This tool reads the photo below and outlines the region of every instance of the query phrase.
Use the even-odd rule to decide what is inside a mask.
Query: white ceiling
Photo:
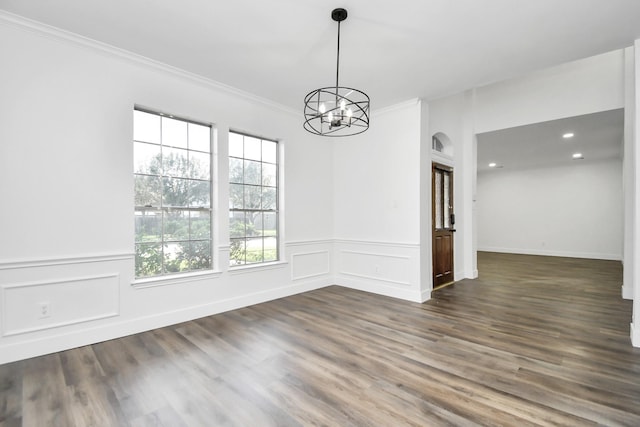
[[[180,0],[0,0],[0,9],[57,27],[178,67],[301,111],[304,96],[311,90],[335,84],[336,23],[329,18],[332,8],[345,7],[350,16],[342,25],[341,56],[341,85],[354,87],[370,94],[373,110],[417,97],[431,99],[459,92],[468,88],[502,80],[561,63],[629,46],[640,37],[640,1],[636,0],[348,0],[334,1],[299,0]]]
[[[495,162],[500,167],[511,170],[568,165],[578,162],[596,161],[622,157],[622,148],[624,129],[624,109],[618,109],[602,112],[489,132],[477,135],[478,143],[477,156],[478,172],[492,171],[488,163]],[[574,160],[571,155],[578,152],[584,155],[584,160]],[[564,133],[574,133],[574,137],[567,139],[562,138]]]

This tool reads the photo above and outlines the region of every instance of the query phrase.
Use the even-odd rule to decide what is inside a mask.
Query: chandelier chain
[[[337,59],[336,64],[337,62],[336,69],[336,96],[337,96],[339,85],[339,71],[340,51],[340,31],[341,23],[342,22],[338,21],[338,25],[337,46]]]

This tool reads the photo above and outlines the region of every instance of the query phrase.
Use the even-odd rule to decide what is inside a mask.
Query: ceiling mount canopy
[[[347,17],[347,11],[341,7],[332,11],[331,18],[338,23],[336,74],[336,82],[335,86],[321,88],[313,91],[306,95],[304,111],[305,118],[304,127],[307,131],[317,135],[334,137],[356,135],[365,131],[369,128],[370,99],[368,95],[361,91],[353,88],[339,86],[340,35],[340,25]]]

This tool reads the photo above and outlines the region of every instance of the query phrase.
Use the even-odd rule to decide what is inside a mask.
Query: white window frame
[[[139,212],[148,211],[160,214],[160,239],[150,243],[160,246],[161,270],[156,274],[138,276],[137,269],[134,273],[134,284],[147,284],[151,282],[167,282],[175,279],[212,273],[215,265],[214,252],[214,175],[214,128],[212,124],[176,116],[141,107],[134,106],[134,127],[136,111],[161,117],[160,122],[169,119],[209,128],[209,141],[208,151],[204,151],[190,148],[188,143],[187,148],[181,147],[189,157],[193,154],[205,154],[209,156],[209,179],[191,178],[184,178],[185,181],[208,183],[209,189],[209,206],[165,206],[163,200],[165,196],[162,183],[160,189],[160,200],[158,206],[149,205],[137,206],[134,199],[134,219],[139,216]],[[177,245],[186,243],[190,245],[198,242],[208,243],[209,249],[208,257],[209,261],[208,266],[201,268],[190,268],[179,271],[167,271],[165,263],[165,247],[172,244]],[[187,213],[189,217],[189,237],[176,240],[165,239],[164,220],[168,214],[177,212]],[[208,214],[209,223],[208,238],[191,237],[192,223],[191,216],[192,212]],[[156,174],[140,173],[135,170],[135,163],[133,174],[135,183],[136,177],[146,176],[156,178],[161,182],[165,179],[180,178],[185,177],[173,177],[165,173],[163,168]],[[134,134],[134,151],[137,144],[159,145],[161,154],[166,149],[174,149],[176,148],[164,143],[161,131],[159,142],[137,141]],[[133,242],[136,248],[135,262],[137,266],[138,246],[147,242],[137,242],[137,235]]]
[[[238,271],[249,268],[263,267],[276,264],[282,264],[283,251],[282,240],[284,234],[282,220],[282,194],[283,182],[282,178],[283,152],[283,142],[277,139],[262,137],[247,132],[229,129],[228,152],[229,177],[228,181],[229,189],[229,269]],[[276,163],[265,161],[263,156],[260,161],[261,167],[265,164],[274,165],[276,169],[275,173],[276,187],[264,185],[261,174],[261,184],[248,184],[244,182],[232,181],[231,159],[246,160],[252,160],[245,157],[232,156],[230,146],[233,134],[275,144]],[[247,261],[246,241],[263,238],[263,246],[262,248],[263,258],[266,251],[264,241],[269,236],[264,235],[264,223],[263,227],[263,234],[259,236],[250,236],[246,230],[241,238],[234,230],[233,215],[240,212],[247,213],[275,214],[275,237],[275,248],[276,254],[274,259],[270,259],[258,261]],[[252,209],[232,207],[233,185],[250,186],[264,188],[275,188],[275,209]],[[245,241],[244,252],[245,258],[243,263],[234,264],[233,254],[234,250],[234,242]]]

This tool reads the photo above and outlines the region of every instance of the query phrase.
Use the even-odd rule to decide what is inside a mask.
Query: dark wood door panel
[[[453,281],[453,265],[452,236],[449,234],[434,235],[434,287],[444,284],[449,283]]]
[[[433,258],[432,262],[433,270],[433,285],[434,287],[453,282],[453,234],[455,230],[453,228],[453,169],[440,165],[434,163],[432,171],[432,214],[433,222],[432,226],[433,244]]]

